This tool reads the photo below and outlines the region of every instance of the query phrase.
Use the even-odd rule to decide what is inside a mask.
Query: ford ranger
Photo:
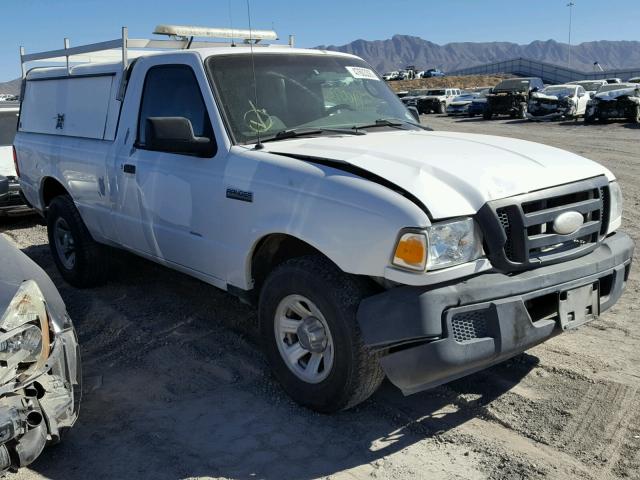
[[[105,43],[111,48],[123,47],[121,62],[25,70],[24,97],[15,145],[22,189],[30,203],[46,218],[52,255],[64,279],[80,288],[107,281],[110,259],[105,246],[121,248],[207,282],[257,306],[264,351],[276,378],[297,402],[321,412],[334,412],[361,403],[377,389],[385,375],[406,394],[437,386],[510,358],[558,334],[595,319],[619,300],[629,275],[634,245],[630,237],[620,231],[623,204],[620,187],[611,171],[581,156],[540,144],[510,138],[425,130],[370,66],[356,55],[258,44],[253,36],[245,45],[208,47],[188,37],[195,29],[165,26],[157,31],[179,32],[176,48],[132,57],[130,38]],[[23,55],[24,62],[45,58],[46,54]]]

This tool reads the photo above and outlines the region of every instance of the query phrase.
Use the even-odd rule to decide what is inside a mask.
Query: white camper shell
[[[611,171],[583,157],[548,146],[507,138],[426,130],[367,63],[353,55],[262,44],[251,31],[243,42],[237,32],[166,26],[157,30],[173,36],[168,40],[129,40],[125,28],[121,39],[94,45],[21,56],[24,62],[62,60],[62,67],[26,69],[23,108],[15,144],[21,184],[27,198],[46,218],[52,255],[64,279],[83,288],[106,281],[109,264],[105,245],[126,250],[195,277],[257,305],[267,359],[285,390],[299,403],[328,413],[356,405],[374,392],[385,375],[406,394],[442,384],[511,357],[563,331],[592,320],[615,303],[625,288],[633,252],[631,237],[618,231],[623,213],[620,189]],[[230,37],[224,46],[194,41],[193,35]],[[73,59],[101,57],[106,49],[112,63],[77,64]]]

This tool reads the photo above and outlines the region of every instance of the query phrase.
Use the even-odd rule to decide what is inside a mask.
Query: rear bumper
[[[599,300],[593,307],[600,312],[607,310],[619,299],[625,288],[632,260],[634,245],[630,237],[622,232],[608,237],[593,253],[573,260],[511,275],[487,273],[463,281],[434,288],[418,287],[398,287],[364,300],[358,311],[358,321],[366,344],[373,349],[387,349],[390,353],[382,358],[381,364],[390,380],[406,394],[434,387],[480,370],[518,354],[562,332],[592,319],[577,312],[574,321],[567,323],[565,292],[591,284]]]

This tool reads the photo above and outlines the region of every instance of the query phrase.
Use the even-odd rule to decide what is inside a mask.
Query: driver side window
[[[198,82],[192,69],[186,65],[164,65],[150,68],[145,79],[138,123],[138,142],[139,148],[145,148],[147,119],[151,117],[183,117],[190,121],[195,136],[213,139],[213,131],[209,117]]]

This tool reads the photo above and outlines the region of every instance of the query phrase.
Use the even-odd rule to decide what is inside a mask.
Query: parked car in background
[[[5,177],[0,175],[0,202],[8,195],[9,189],[9,182],[7,178]]]
[[[529,100],[527,116],[530,120],[535,120],[574,119],[584,115],[586,110],[587,104],[590,98],[583,87],[579,85],[566,84],[545,87],[544,89],[536,92],[532,92]]]
[[[429,69],[423,72],[422,77],[423,78],[429,78],[442,77],[446,76],[446,74],[440,70],[436,68],[432,69]]]
[[[483,117],[486,121],[497,115],[508,115],[513,118],[526,119],[529,99],[531,93],[540,90],[544,89],[544,83],[540,78],[534,77],[528,78],[513,78],[504,80],[494,87],[491,93],[487,95],[487,102],[486,107],[483,113]]]
[[[492,92],[492,88],[485,88],[476,93],[478,93],[477,98],[474,98],[468,108],[468,116],[473,117],[477,115],[483,115],[487,102],[487,95]]]
[[[601,122],[605,122],[610,119],[625,119],[635,123],[640,123],[640,84],[632,83],[622,83],[620,84],[611,84],[603,86],[588,103],[586,112],[584,118],[585,123],[592,123],[597,120]]]
[[[364,60],[345,53],[275,46],[250,50],[248,46],[184,49],[189,41],[171,40],[182,48],[139,55],[137,61],[30,70],[25,80],[20,129],[15,144],[24,192],[39,212],[46,214],[51,253],[63,279],[83,288],[108,281],[109,254],[104,245],[122,248],[202,280],[257,306],[261,341],[269,365],[287,393],[300,404],[325,413],[349,408],[369,398],[386,376],[406,394],[431,388],[503,361],[554,336],[592,320],[616,302],[626,286],[634,245],[632,239],[621,231],[622,195],[612,171],[575,154],[532,142],[474,134],[426,131]],[[163,25],[155,30],[183,38],[193,29]],[[68,49],[68,55],[103,48],[104,43]],[[40,60],[61,55],[56,50],[36,55]],[[64,121],[51,113],[65,111]]]
[[[640,83],[640,77],[632,77],[626,82],[629,83]]]
[[[13,143],[17,128],[19,109],[19,104],[16,102],[2,102],[0,105],[0,175],[7,179],[9,186],[9,190],[7,195],[0,199],[0,217],[4,215],[12,215],[24,213],[30,211],[21,192],[14,161],[13,148]]]
[[[427,96],[429,89],[416,89],[414,90],[410,90],[407,95],[400,98],[405,105],[410,106],[417,107],[418,100],[423,97]]]
[[[609,84],[617,84],[622,83],[622,80],[619,78],[607,78],[606,81]]]
[[[398,98],[402,99],[409,95],[409,91],[397,91],[395,92]]]
[[[417,98],[416,106],[420,114],[438,113],[442,114],[446,113],[446,109],[456,96],[460,95],[461,90],[456,88],[441,88],[439,89],[431,89],[426,92],[426,94]]]
[[[446,112],[448,116],[467,115],[468,113],[469,107],[473,100],[479,96],[479,93],[475,92],[469,92],[463,91],[460,95],[454,97],[447,107]]]
[[[385,81],[392,81],[399,80],[401,79],[401,75],[399,71],[391,71],[393,72],[388,72],[383,74],[382,77]]]
[[[608,84],[606,80],[581,80],[569,82],[569,84],[582,86],[588,95],[591,97],[604,85]]]
[[[0,474],[29,465],[40,455],[46,445],[57,443],[64,432],[73,426],[78,416],[81,394],[81,374],[79,350],[75,331],[64,304],[55,286],[43,270],[24,254],[13,246],[4,236],[0,236]]]

